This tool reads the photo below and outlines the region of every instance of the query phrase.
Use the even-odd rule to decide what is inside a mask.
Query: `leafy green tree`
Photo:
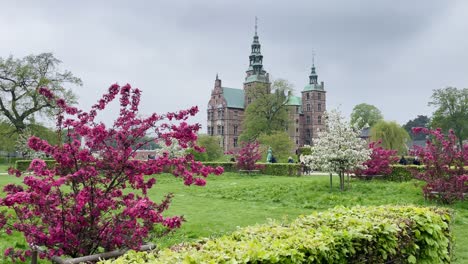
[[[39,114],[51,114],[51,110],[56,106],[53,103],[49,102],[42,96],[38,94],[38,89],[45,86],[60,98],[64,99],[69,103],[75,101],[75,96],[72,91],[63,87],[63,85],[68,84],[81,85],[81,80],[68,71],[59,71],[58,65],[62,62],[55,58],[52,53],[44,53],[37,55],[30,55],[20,59],[15,59],[11,56],[6,59],[0,58],[0,112],[6,120],[14,127],[18,133],[26,129],[28,124]]]
[[[429,126],[430,120],[426,115],[418,115],[415,119],[411,120],[408,121],[403,127],[408,133],[413,140],[423,140],[426,138],[426,134],[422,133],[415,134],[412,132],[412,128],[417,127],[423,127],[427,128]]]
[[[295,144],[294,143],[286,132],[282,131],[276,131],[269,135],[267,134],[261,134],[258,138],[259,143],[263,146],[263,149],[268,149],[268,147],[272,147],[273,154],[278,161],[286,161],[288,157],[292,155],[294,151]],[[266,156],[264,155],[264,161]],[[266,151],[265,152],[266,155]]]
[[[371,140],[374,141],[382,140],[382,146],[386,149],[396,150],[400,155],[405,154],[407,150],[406,143],[410,138],[409,134],[408,134],[404,128],[394,121],[387,121],[381,120],[374,125],[371,129]]]
[[[468,139],[468,88],[460,89],[453,87],[446,87],[448,88],[434,90],[431,99],[433,100],[428,103],[429,106],[434,106],[437,108],[433,114],[431,125],[433,129],[439,127],[446,131],[452,129],[457,137],[459,147],[463,149],[463,140]]]
[[[272,93],[270,93],[262,86],[253,87],[252,89],[248,90],[248,96],[252,98],[252,102],[247,108],[244,115],[243,127],[243,131],[240,137],[240,141],[252,141],[257,139],[262,134],[270,135],[276,131],[284,131],[288,124],[287,99],[286,93],[292,89],[292,85],[286,80],[278,79],[272,85]]]
[[[28,148],[26,145],[29,137],[33,135],[46,140],[54,145],[58,143],[59,137],[57,133],[53,130],[46,127],[40,124],[30,124],[20,133],[16,130],[14,126],[9,123],[5,122],[0,122],[0,150],[10,152],[19,151],[25,153]]]
[[[198,153],[201,154],[206,154],[206,160],[203,161],[214,161],[219,159],[223,154],[223,150],[220,145],[220,138],[216,136],[211,136],[204,134],[200,134],[199,133],[197,142],[200,147],[204,147],[206,151],[203,153]]]
[[[362,103],[355,106],[351,114],[351,125],[361,129],[367,126],[371,127],[379,121],[383,119],[383,116],[380,110],[376,107],[372,105],[364,103]]]

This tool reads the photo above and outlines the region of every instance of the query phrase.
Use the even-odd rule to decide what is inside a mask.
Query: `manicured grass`
[[[181,180],[169,175],[157,175],[158,184],[148,193],[156,202],[167,192],[175,193],[175,197],[167,215],[183,215],[187,219],[182,228],[164,238],[154,242],[164,247],[177,243],[194,240],[200,237],[217,236],[234,230],[239,227],[266,222],[268,218],[277,219],[293,219],[299,215],[328,209],[337,206],[396,204],[412,204],[430,206],[441,206],[434,203],[424,201],[421,190],[422,182],[414,181],[398,183],[375,180],[369,181],[351,180],[351,185],[349,190],[342,193],[338,190],[338,180],[334,177],[334,189],[330,192],[328,176],[284,177],[259,175],[255,176],[227,173],[221,176],[211,176],[206,187],[184,186]],[[456,263],[468,263],[468,202],[460,202],[451,206],[456,212],[454,231],[456,239]],[[20,237],[8,237],[0,234],[0,252],[10,245],[22,242]],[[0,180],[0,187],[11,181],[20,182],[16,177],[2,176]]]
[[[7,172],[9,167],[13,166],[15,165],[4,164],[0,164],[0,173],[5,173]]]

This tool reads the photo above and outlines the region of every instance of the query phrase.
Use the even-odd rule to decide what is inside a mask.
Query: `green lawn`
[[[337,178],[334,179],[335,186],[331,193],[329,187],[329,178],[325,176],[289,177],[259,175],[255,176],[238,175],[231,173],[227,173],[221,176],[211,176],[206,187],[184,186],[181,180],[168,175],[157,176],[158,182],[149,194],[156,201],[168,192],[173,192],[175,196],[167,215],[184,215],[187,220],[182,228],[161,240],[153,241],[161,246],[166,246],[207,236],[217,236],[234,230],[239,226],[243,226],[266,222],[268,218],[277,219],[293,219],[301,214],[307,214],[316,210],[325,210],[338,205],[351,206],[356,205],[413,204],[430,206],[435,204],[424,201],[421,192],[421,182],[415,181],[399,183],[375,180],[367,181],[351,180],[350,190],[343,193],[339,193]],[[449,207],[456,209],[457,213],[454,228],[454,233],[456,237],[456,263],[468,263],[468,202],[461,202]],[[20,237],[10,237],[0,236],[0,253],[8,246],[21,241]],[[18,178],[3,176],[0,179],[0,186],[12,181],[18,182]]]
[[[7,172],[9,167],[13,166],[14,165],[4,164],[0,164],[0,173],[5,173]]]

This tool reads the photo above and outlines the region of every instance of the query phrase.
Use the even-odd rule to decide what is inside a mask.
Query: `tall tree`
[[[409,134],[412,139],[415,140],[423,140],[425,139],[427,134],[422,133],[416,134],[412,133],[412,128],[417,127],[423,127],[427,128],[429,126],[430,120],[426,115],[418,115],[415,119],[411,120],[408,121],[403,127]]]
[[[409,135],[404,128],[403,128],[397,123],[393,121],[387,121],[381,120],[374,125],[371,129],[371,141],[377,141],[382,140],[382,146],[386,149],[396,150],[400,154],[406,154],[407,150],[406,142],[410,139]]]
[[[250,99],[252,97],[252,103],[246,108],[243,124],[243,131],[240,137],[240,141],[252,141],[257,139],[262,133],[268,135],[272,134],[275,131],[284,131],[288,124],[287,99],[286,93],[292,89],[292,85],[286,80],[278,79],[272,85],[272,93],[270,93],[262,86],[258,86],[248,91]]]
[[[446,87],[448,88],[434,90],[431,99],[433,100],[428,103],[429,106],[434,106],[437,108],[433,114],[431,125],[433,129],[439,127],[446,131],[452,129],[457,137],[459,147],[463,149],[463,140],[468,139],[468,88],[460,89],[453,87]]]
[[[355,106],[351,114],[351,125],[361,129],[367,126],[371,128],[374,124],[383,119],[383,116],[381,112],[378,108],[373,105],[368,104],[364,103],[362,103]]]
[[[199,146],[205,148],[206,158],[207,159],[202,161],[214,161],[220,158],[223,154],[223,150],[220,145],[220,137],[216,136],[211,136],[204,134],[199,134],[198,136],[197,143]]]
[[[282,161],[286,162],[287,158],[292,155],[295,145],[293,141],[290,138],[287,132],[283,131],[277,131],[269,135],[265,134],[261,134],[258,139],[259,143],[266,149],[271,146],[273,154],[278,161]]]
[[[43,53],[38,55],[30,55],[20,59],[15,59],[11,56],[6,59],[0,58],[0,112],[9,123],[20,133],[26,129],[30,120],[34,120],[35,115],[40,114],[47,114],[55,107],[54,103],[49,102],[37,93],[40,88],[46,86],[58,96],[68,102],[74,102],[75,97],[71,90],[63,87],[64,84],[82,85],[81,80],[68,71],[59,71],[58,65],[62,62],[54,57],[52,53]]]
[[[307,166],[315,170],[319,170],[324,171],[338,173],[340,177],[340,189],[344,191],[344,173],[358,168],[362,168],[362,164],[370,158],[371,152],[367,146],[367,142],[359,137],[359,131],[346,122],[340,112],[333,110],[327,115],[326,122],[326,131],[318,132],[318,138],[313,138],[313,144],[310,155],[301,155],[300,160]]]

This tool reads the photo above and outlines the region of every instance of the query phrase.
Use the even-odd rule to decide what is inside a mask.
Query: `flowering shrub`
[[[344,172],[353,171],[357,169],[364,169],[363,163],[369,159],[371,152],[367,147],[366,141],[359,137],[359,130],[353,127],[347,122],[339,111],[334,110],[327,114],[325,123],[326,131],[322,131],[318,132],[318,138],[313,138],[313,146],[310,147],[312,153],[308,155],[301,155],[300,160],[304,165],[313,170],[319,170],[329,172],[335,172],[339,174],[340,180],[340,189],[344,191]]]
[[[156,182],[156,178],[143,176],[162,173],[164,167],[172,166],[174,175],[183,178],[185,185],[205,185],[205,179],[210,173],[221,174],[222,168],[205,167],[199,162],[193,161],[192,155],[171,158],[167,153],[148,161],[134,160],[135,152],[149,142],[139,141],[149,130],[153,130],[157,141],[170,146],[175,138],[182,149],[191,146],[197,149],[194,143],[199,126],[186,124],[185,120],[198,112],[197,107],[163,115],[153,114],[146,118],[139,117],[138,113],[141,91],[126,85],[122,87],[114,83],[88,113],[68,105],[45,88],[38,90],[41,94],[58,105],[57,127],[66,136],[64,145],[55,146],[36,137],[30,137],[28,144],[33,150],[43,152],[56,160],[56,167],[49,170],[43,160],[35,159],[30,164],[31,175],[24,175],[19,171],[11,169],[10,173],[23,178],[23,185],[8,184],[4,187],[5,197],[0,199],[0,206],[12,209],[5,213],[0,213],[0,228],[10,235],[15,230],[22,233],[31,248],[40,247],[46,250],[39,256],[46,257],[65,255],[76,257],[125,247],[136,249],[151,235],[158,224],[163,226],[168,231],[181,225],[183,218],[179,216],[163,216],[163,212],[169,207],[172,195],[168,194],[159,204],[148,199],[147,192]],[[120,114],[113,126],[108,128],[103,124],[95,121],[98,112],[104,110],[107,104],[117,98],[120,102]],[[23,259],[31,254],[30,250],[8,248],[4,253],[11,258]],[[86,146],[82,148],[79,138],[86,137]],[[95,157],[92,152],[100,153],[99,157]]]
[[[376,142],[369,142],[369,148],[372,152],[369,159],[362,164],[367,168],[365,169],[359,169],[355,170],[355,175],[388,175],[392,172],[392,168],[390,165],[398,161],[398,157],[396,156],[397,152],[396,150],[390,150],[384,149],[381,145],[381,141]]]
[[[424,196],[430,199],[439,199],[446,204],[452,202],[457,198],[463,198],[463,193],[467,192],[466,183],[468,180],[465,174],[466,172],[464,166],[466,166],[468,161],[467,158],[468,147],[466,144],[461,150],[457,146],[457,138],[451,129],[446,137],[439,128],[434,130],[419,127],[413,129],[413,134],[424,133],[429,135],[425,147],[416,147],[410,152],[414,155],[418,157],[425,166],[425,170],[419,172],[415,172],[416,177],[427,182],[427,185],[423,187]]]
[[[236,155],[237,165],[238,169],[245,170],[254,170],[259,168],[259,165],[256,165],[256,162],[260,160],[261,156],[260,147],[258,142],[246,142],[248,143],[243,143],[242,147],[238,152]]]

